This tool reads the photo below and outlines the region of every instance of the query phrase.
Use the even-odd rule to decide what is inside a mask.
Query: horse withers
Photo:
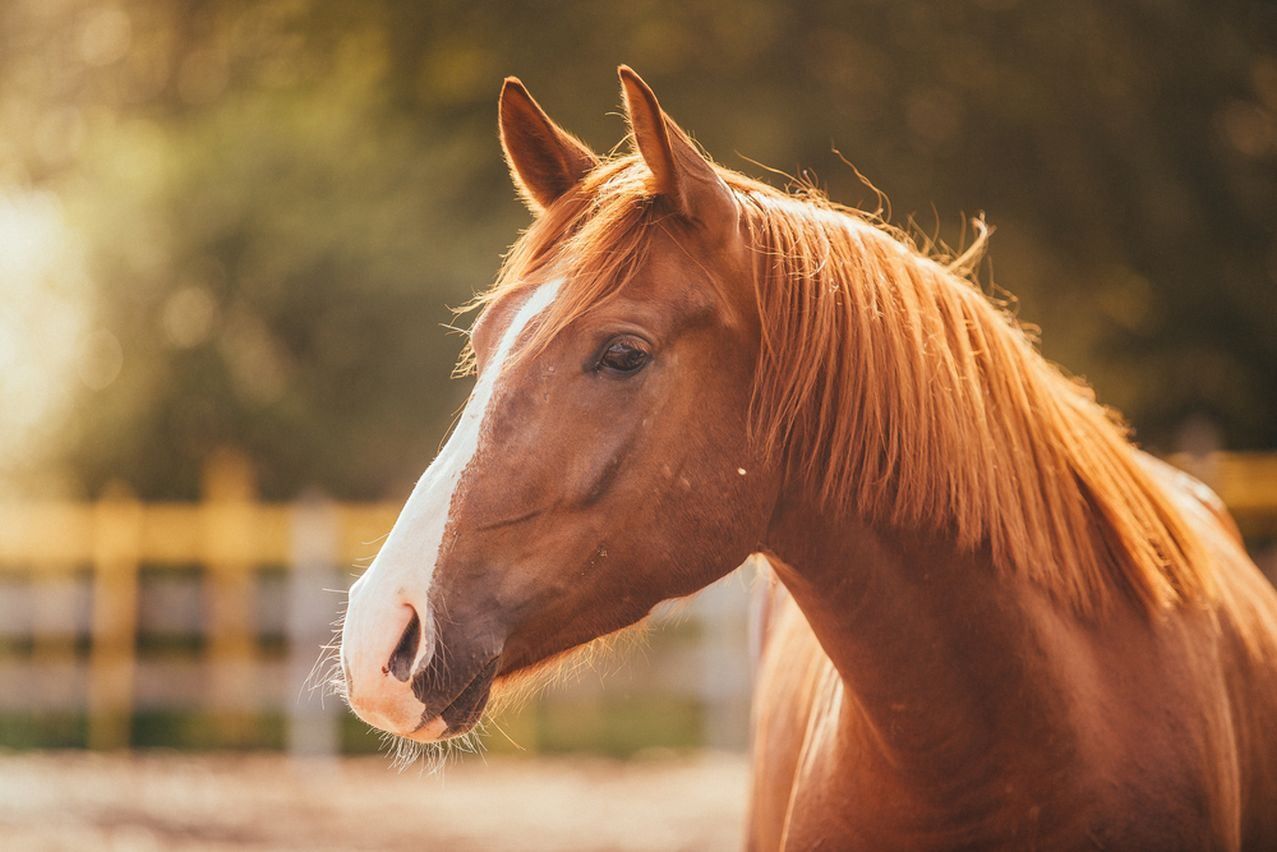
[[[761,552],[774,570],[755,703],[750,848],[1277,849],[1277,596],[1247,556],[1231,522],[1209,490],[1134,448],[1119,421],[1083,386],[1044,360],[1012,318],[985,297],[968,273],[971,257],[935,258],[871,215],[837,205],[812,191],[785,193],[713,164],[665,113],[639,76],[620,69],[634,152],[604,159],[551,121],[517,79],[507,79],[500,98],[500,136],[512,177],[535,217],[486,293],[468,346],[478,381],[450,439],[419,481],[370,569],[352,586],[339,655],[350,707],[368,723],[405,739],[429,743],[470,732],[497,689],[596,639],[641,621],[658,602],[693,593]]]

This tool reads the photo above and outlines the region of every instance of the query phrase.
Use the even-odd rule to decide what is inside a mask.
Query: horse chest
[[[830,742],[820,754],[802,758],[785,794],[784,817],[774,835],[756,834],[751,848],[795,850],[950,850],[958,848],[1024,850],[1134,849],[1222,849],[1238,847],[1214,831],[1206,810],[1169,807],[1146,796],[1125,794],[1093,778],[1061,779],[1058,786],[1025,785],[1025,791],[999,781],[967,789],[950,801],[924,801],[876,768],[856,764],[856,757]]]
[[[760,668],[755,713],[754,787],[750,849],[1026,849],[1237,848],[1219,811],[1230,799],[1202,781],[1214,758],[1199,740],[1222,741],[1225,732],[1197,723],[1197,737],[1185,737],[1187,722],[1168,720],[1164,692],[1152,704],[1124,692],[1096,702],[1111,725],[1092,738],[1077,735],[1079,720],[1069,713],[1045,717],[1011,742],[909,768],[882,759],[869,726],[854,724],[856,703],[791,602],[780,609]],[[1148,686],[1136,683],[1131,689],[1148,693]]]
[[[947,850],[956,848],[1007,849],[1062,849],[1087,847],[1085,826],[1074,820],[1063,826],[1056,817],[1067,810],[1058,799],[1043,803],[1036,795],[1026,795],[1000,780],[963,789],[951,800],[927,801],[857,751],[863,744],[826,740],[818,751],[801,758],[787,794],[786,813],[775,849]]]

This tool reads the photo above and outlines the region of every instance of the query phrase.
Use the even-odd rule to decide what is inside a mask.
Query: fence
[[[87,745],[100,749],[125,748],[131,741],[130,726],[138,700],[196,704],[232,739],[246,712],[268,703],[287,716],[288,741],[295,752],[335,752],[341,708],[307,699],[301,689],[322,645],[331,637],[331,624],[354,569],[375,554],[378,539],[392,526],[399,504],[332,503],[317,496],[286,504],[257,502],[252,468],[243,457],[227,451],[212,458],[205,472],[201,502],[140,504],[123,486],[110,487],[97,502],[0,505],[0,579],[27,580],[30,595],[9,607],[7,634],[28,630],[32,649],[27,664],[0,672],[0,701],[21,701],[30,713],[77,707],[87,713]],[[680,666],[657,687],[693,697],[704,709],[702,741],[714,745],[739,745],[747,717],[748,682],[744,606],[748,582],[735,577],[712,588],[677,617],[693,624],[692,647],[679,649]],[[196,617],[205,639],[195,673],[164,665],[138,666],[139,592],[142,570],[161,573],[197,564],[202,604]],[[1249,537],[1277,540],[1277,455],[1215,454],[1174,459],[1216,488]],[[283,661],[261,658],[261,621],[275,620],[287,650]],[[263,607],[262,566],[278,566],[283,578]],[[88,655],[77,653],[77,636],[87,637]],[[34,688],[32,672],[42,672],[44,687]],[[7,617],[0,606],[0,633]]]
[[[210,740],[232,742],[263,708],[285,713],[289,747],[303,753],[336,752],[343,709],[304,688],[351,580],[370,559],[397,516],[399,503],[341,503],[314,496],[290,503],[258,503],[252,468],[244,457],[227,451],[210,459],[203,476],[202,499],[197,503],[141,503],[123,486],[108,487],[97,502],[0,505],[0,640],[30,634],[30,655],[24,660],[0,656],[0,709],[35,714],[75,708],[87,714],[87,745],[101,750],[127,747],[137,704],[199,709],[218,730]],[[688,609],[664,617],[693,625],[694,645],[678,672],[657,687],[693,698],[705,711],[704,734],[718,745],[737,745],[745,730],[748,671],[744,653],[746,582],[723,583]],[[197,625],[204,642],[173,659],[139,662],[140,594],[144,577],[160,590],[149,620],[180,632]],[[163,584],[164,575],[193,576],[199,587],[196,602]],[[277,634],[286,648],[283,659],[262,653],[262,632]],[[283,582],[264,582],[264,566]],[[519,744],[536,745],[524,731]]]

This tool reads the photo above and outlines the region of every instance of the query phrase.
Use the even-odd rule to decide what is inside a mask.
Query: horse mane
[[[1098,614],[1120,594],[1152,612],[1214,594],[1203,544],[1146,466],[1118,416],[1097,402],[1092,390],[1045,359],[1011,313],[985,295],[971,272],[986,235],[955,261],[919,245],[872,214],[836,204],[809,187],[790,194],[717,166],[738,201],[756,260],[754,285],[762,335],[751,405],[751,437],[766,455],[783,463],[826,507],[897,527],[946,531],[964,548],[987,547],[998,568],[1030,577],[1080,614]],[[496,284],[467,307],[482,307],[551,269],[566,278],[559,297],[524,351],[534,351],[583,313],[620,291],[642,264],[653,233],[667,214],[646,189],[647,168],[633,155],[608,159],[541,216],[510,250]]]

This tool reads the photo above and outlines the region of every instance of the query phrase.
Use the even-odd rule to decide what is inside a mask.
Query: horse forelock
[[[1042,358],[1032,338],[1006,308],[986,295],[971,272],[985,247],[987,233],[980,223],[972,247],[955,258],[884,223],[879,214],[842,207],[807,185],[786,193],[722,167],[718,171],[738,201],[747,240],[756,260],[752,285],[762,335],[751,403],[751,436],[763,453],[786,464],[793,482],[804,483],[825,507],[890,525],[951,531],[964,548],[987,547],[998,567],[1034,578],[1060,600],[1086,615],[1101,611],[1123,594],[1152,611],[1214,594],[1203,545],[1167,490],[1148,473],[1118,416],[1097,402],[1091,389]],[[621,292],[642,264],[667,212],[650,195],[641,158],[630,154],[605,161],[537,219],[508,252],[496,283],[465,307],[479,310],[553,273],[565,277],[559,296],[515,358],[536,352],[576,319]],[[459,365],[464,372],[474,362],[467,352]]]

